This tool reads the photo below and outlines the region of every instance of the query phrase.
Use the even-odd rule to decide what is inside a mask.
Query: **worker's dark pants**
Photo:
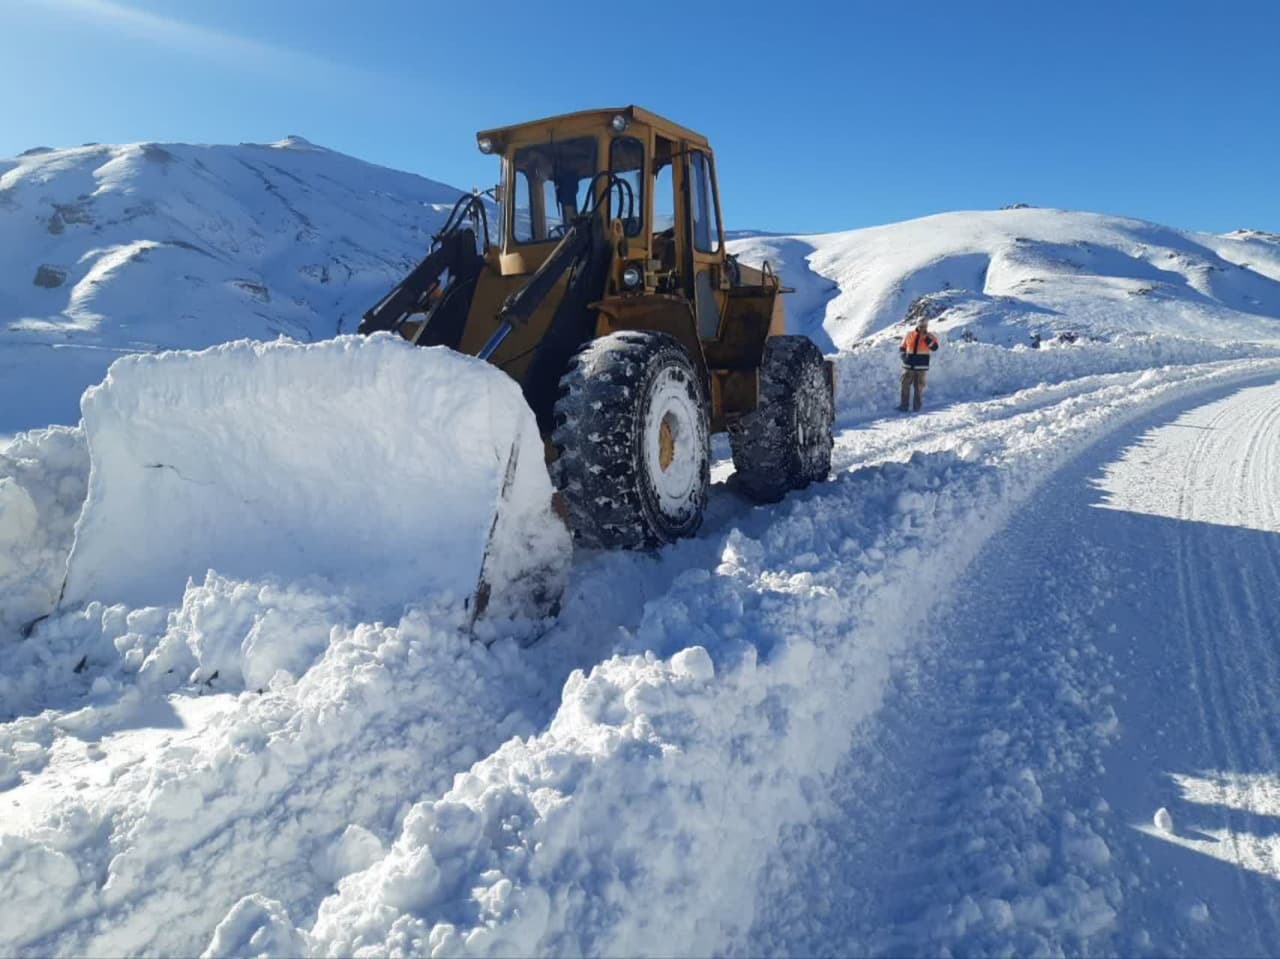
[[[927,369],[917,369],[905,368],[901,380],[901,394],[900,407],[905,409],[908,405],[909,396],[914,386],[914,409],[918,411],[922,406],[924,392],[926,387]]]

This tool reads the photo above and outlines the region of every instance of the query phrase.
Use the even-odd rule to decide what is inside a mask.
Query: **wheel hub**
[[[670,468],[675,456],[675,433],[676,427],[673,415],[669,411],[662,419],[659,429],[659,452],[658,459],[661,470],[665,472]]]
[[[700,411],[696,399],[690,395],[689,383],[682,371],[665,369],[656,379],[649,397],[643,441],[645,463],[659,509],[672,517],[687,509],[698,488],[703,466],[705,439],[698,427]]]

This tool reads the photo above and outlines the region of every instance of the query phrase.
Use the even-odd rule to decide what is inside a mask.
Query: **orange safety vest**
[[[919,330],[913,329],[907,333],[900,348],[903,354],[903,363],[910,369],[927,369],[929,364],[929,354],[938,348],[938,341],[932,334],[926,333],[922,334]]]
[[[922,334],[919,330],[913,329],[904,338],[901,348],[909,353],[923,354],[936,348],[936,338],[931,334]]]

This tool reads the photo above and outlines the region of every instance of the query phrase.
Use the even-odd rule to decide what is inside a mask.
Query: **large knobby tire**
[[[700,525],[709,487],[708,405],[702,380],[685,349],[670,335],[652,332],[622,332],[595,339],[574,357],[560,384],[552,441],[558,453],[550,472],[568,513],[570,525],[582,545],[606,548],[649,548],[692,535]]]
[[[788,492],[826,479],[830,471],[834,409],[831,386],[822,354],[811,340],[803,336],[780,336],[767,339],[760,373],[760,395],[756,411],[743,416],[730,426],[730,439],[735,471],[734,483],[743,493],[760,502],[777,502]]]

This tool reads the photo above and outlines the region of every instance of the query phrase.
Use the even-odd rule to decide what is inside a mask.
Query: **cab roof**
[[[700,134],[635,105],[621,107],[603,108],[575,112],[477,132],[477,140],[487,137],[494,142],[496,151],[500,151],[510,142],[544,139],[552,135],[565,135],[584,132],[602,126],[607,126],[613,116],[621,114],[633,123],[651,126],[660,134],[709,149],[709,141]]]

